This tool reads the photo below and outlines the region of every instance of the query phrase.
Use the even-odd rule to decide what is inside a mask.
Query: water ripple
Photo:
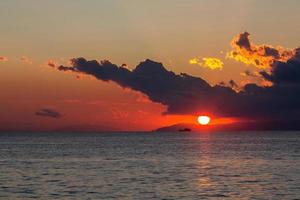
[[[136,134],[132,133],[108,134],[43,133],[39,134],[14,133],[0,134],[0,199],[121,199],[300,199],[300,133],[249,132],[245,133],[187,134],[183,133],[163,134],[145,133]]]

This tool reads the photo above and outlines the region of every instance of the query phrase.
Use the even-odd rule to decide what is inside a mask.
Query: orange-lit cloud
[[[220,59],[216,58],[204,58],[200,59],[198,58],[194,58],[189,60],[189,64],[195,64],[203,67],[208,68],[212,70],[219,69],[217,70],[222,70],[222,69],[224,65],[224,64]]]
[[[32,64],[33,63],[28,57],[24,56],[23,55],[20,59],[21,62],[25,64]]]
[[[275,47],[268,45],[262,44],[264,45],[256,45],[250,41],[250,35],[248,32],[244,32],[235,37],[231,42],[231,44],[234,50],[227,53],[226,56],[227,59],[233,59],[239,62],[244,63],[248,65],[253,65],[261,69],[269,69],[274,62],[277,61],[286,62],[295,55],[296,51],[295,49],[287,49],[280,46]]]
[[[248,70],[245,71],[240,73],[241,76],[250,77],[254,77],[254,78],[262,76],[258,73],[260,72],[254,71],[252,72]]]
[[[8,61],[8,58],[4,56],[0,56],[0,62],[4,62]]]
[[[49,60],[48,62],[47,60],[47,66],[53,67],[53,68],[57,67],[56,61],[55,63],[53,60]]]

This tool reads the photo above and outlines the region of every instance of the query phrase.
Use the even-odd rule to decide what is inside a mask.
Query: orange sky
[[[246,65],[233,59],[225,59],[226,53],[232,50],[230,43],[235,36],[246,30],[250,32],[255,43],[262,44],[282,45],[289,48],[298,47],[300,28],[293,25],[298,23],[299,15],[298,9],[300,5],[299,1],[288,1],[283,5],[278,1],[218,1],[194,0],[182,1],[178,0],[170,1],[92,1],[88,3],[84,1],[76,2],[60,1],[38,2],[31,0],[22,2],[15,0],[0,2],[0,29],[1,33],[0,60],[0,129],[37,130],[71,129],[84,130],[152,130],[159,127],[181,122],[196,122],[198,113],[192,116],[174,116],[161,114],[167,109],[163,105],[149,101],[144,95],[138,92],[122,89],[114,83],[97,81],[90,77],[76,78],[75,74],[61,73],[46,66],[47,61],[52,60],[61,64],[67,63],[70,58],[82,56],[88,59],[108,59],[112,62],[120,65],[126,63],[131,70],[140,62],[148,58],[163,63],[166,68],[177,73],[182,72],[201,77],[213,85],[222,81],[227,82],[232,79],[241,85],[247,82],[256,80],[240,75],[246,70],[255,71],[255,66]],[[191,58],[217,58],[224,62],[222,69],[213,70],[209,67],[188,64]],[[49,108],[59,111],[63,118],[57,119],[35,116],[35,112],[44,108]],[[215,119],[215,122],[232,122],[227,119],[223,120]],[[268,3],[272,3],[272,10],[267,7]]]

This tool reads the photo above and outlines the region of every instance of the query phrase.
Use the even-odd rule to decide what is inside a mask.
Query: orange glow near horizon
[[[168,126],[176,124],[182,124],[180,123],[186,124],[190,124],[199,125],[198,116],[194,115],[164,115],[166,116],[161,116],[158,124],[157,123],[158,128],[160,126]],[[229,124],[235,123],[241,121],[241,119],[233,118],[219,118],[210,114],[204,114],[200,116],[209,116],[210,120],[208,126],[215,126]]]

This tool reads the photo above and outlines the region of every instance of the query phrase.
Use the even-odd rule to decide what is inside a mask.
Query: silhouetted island
[[[184,123],[176,124],[169,126],[159,128],[154,131],[159,132],[198,132],[207,131],[211,132],[220,131],[263,131],[280,130],[295,131],[299,131],[300,129],[300,121],[296,120],[292,121],[277,121],[277,123],[274,123],[274,121],[244,122],[239,122],[228,124],[223,124],[215,125],[217,124],[206,125],[192,124]]]
[[[191,132],[191,129],[189,128],[182,128],[184,129],[179,129],[179,132]]]

